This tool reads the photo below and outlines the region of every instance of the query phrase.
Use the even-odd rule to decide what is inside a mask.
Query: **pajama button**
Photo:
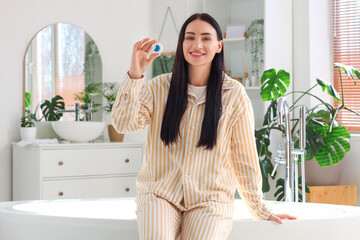
[[[186,179],[190,179],[190,176],[188,175],[185,176]]]

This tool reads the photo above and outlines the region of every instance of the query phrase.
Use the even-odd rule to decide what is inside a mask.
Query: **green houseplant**
[[[36,135],[36,128],[34,124],[34,116],[30,109],[31,103],[31,95],[29,92],[25,92],[25,110],[24,115],[21,119],[21,126],[20,131],[21,139],[24,140],[31,140],[35,139]]]
[[[263,179],[263,192],[267,192],[270,190],[269,177],[274,168],[271,161],[272,154],[269,150],[270,140],[270,132],[274,130],[286,133],[284,128],[277,126],[276,119],[277,105],[276,98],[296,93],[300,95],[290,107],[290,112],[300,106],[297,104],[305,95],[319,100],[319,104],[307,110],[306,127],[306,133],[307,137],[306,144],[306,161],[315,158],[319,165],[323,167],[336,164],[343,159],[345,154],[349,152],[350,146],[349,141],[350,135],[345,127],[337,123],[336,118],[338,112],[344,110],[349,111],[359,116],[360,114],[346,106],[341,74],[341,69],[350,78],[354,79],[354,84],[356,84],[356,78],[360,80],[360,72],[356,68],[338,63],[334,63],[334,67],[339,69],[340,76],[342,97],[340,97],[333,86],[329,83],[319,78],[316,79],[317,83],[306,91],[294,91],[286,93],[290,83],[290,74],[283,70],[268,69],[264,72],[261,79],[261,93],[262,100],[270,103],[264,118],[263,127],[255,131],[257,147]],[[325,102],[317,96],[311,93],[311,90],[317,87],[320,87],[336,100],[341,102],[338,107],[334,108],[331,104]],[[291,130],[295,147],[298,147],[299,132],[297,127],[300,119],[292,118],[293,126]],[[276,185],[277,189],[275,196],[278,200],[282,200],[284,196],[284,180],[279,178]],[[299,198],[301,201],[301,186],[299,186]]]
[[[100,97],[102,92],[101,87],[102,89],[102,83],[90,83],[85,87],[84,91],[77,94],[75,94],[75,100],[79,100],[82,104],[80,105],[80,109],[82,109],[85,113],[85,117],[81,120],[87,121],[89,117],[87,111],[90,103],[93,103],[93,112],[97,112],[101,104],[96,102],[98,102],[98,97]]]
[[[260,79],[260,72],[262,72],[264,60],[263,59],[263,55],[264,33],[264,20],[262,19],[255,19],[257,20],[253,20],[247,30],[247,33],[245,38],[246,46],[245,44],[245,48],[247,52],[250,44],[251,64],[252,64],[251,69],[251,73],[252,83],[253,85],[257,85],[257,83]]]
[[[118,91],[120,87],[120,84],[117,82],[104,82],[102,85],[102,89],[100,93],[100,95],[104,97],[106,100],[105,105],[104,103],[103,110],[108,114],[110,114],[112,110],[113,105],[116,99]]]
[[[103,107],[103,109],[108,116],[111,113],[114,102],[115,102],[120,85],[118,82],[104,82],[102,85],[102,89],[100,93],[100,95],[104,97],[106,101]],[[122,142],[123,140],[124,135],[123,134],[119,134],[115,129],[112,124],[109,124],[108,127],[109,138],[111,142]]]

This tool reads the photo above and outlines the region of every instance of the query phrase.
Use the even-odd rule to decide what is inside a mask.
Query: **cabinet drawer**
[[[134,174],[138,173],[141,167],[142,155],[142,148],[135,148],[118,148],[90,149],[86,148],[82,149],[73,149],[51,150],[43,150],[41,154],[41,177],[83,176],[105,174],[122,174],[127,173]]]
[[[130,177],[122,177],[100,178],[67,179],[63,180],[48,180],[42,181],[42,199],[58,199],[81,198],[100,198],[123,197],[136,197],[136,179],[135,175]]]

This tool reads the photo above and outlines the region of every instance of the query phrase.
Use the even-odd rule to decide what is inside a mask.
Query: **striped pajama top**
[[[160,75],[149,81],[144,82],[144,78],[138,79],[131,79],[127,73],[121,84],[111,115],[113,125],[118,132],[127,133],[141,130],[149,124],[143,164],[136,181],[138,193],[154,193],[173,203],[179,204],[183,200],[186,209],[190,209],[200,202],[211,201],[233,203],[236,189],[254,217],[258,219],[268,219],[271,213],[262,200],[262,182],[254,134],[254,118],[252,106],[243,86],[237,81],[225,75],[222,90],[222,111],[217,132],[217,142],[212,150],[207,150],[203,147],[196,147],[199,140],[205,107],[206,93],[199,101],[188,87],[188,105],[180,124],[180,136],[177,142],[165,147],[160,137],[162,121],[171,81],[171,73]]]

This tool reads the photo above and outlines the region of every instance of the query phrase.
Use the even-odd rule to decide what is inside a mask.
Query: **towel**
[[[55,138],[51,139],[40,139],[26,140],[22,140],[16,143],[19,146],[24,147],[28,145],[35,144],[57,144],[60,142]]]
[[[168,73],[172,72],[173,68],[174,61],[175,59],[175,55],[170,55],[172,56],[160,56],[156,58],[155,59],[153,63],[152,62],[153,67],[152,72],[153,70],[153,77],[154,77],[161,74]]]

